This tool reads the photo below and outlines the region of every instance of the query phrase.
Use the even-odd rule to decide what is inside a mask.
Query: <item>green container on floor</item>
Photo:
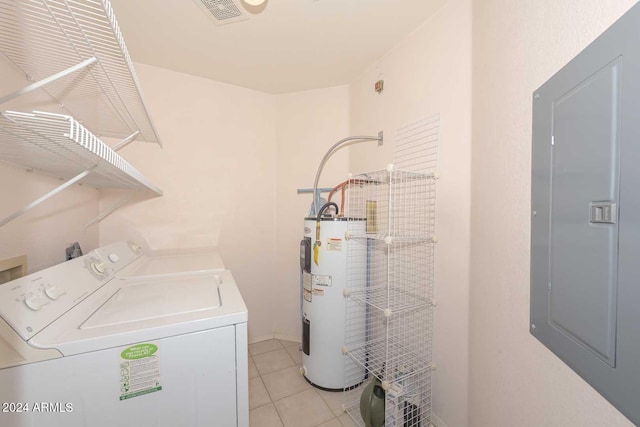
[[[385,393],[380,381],[376,376],[365,388],[362,393],[360,400],[360,413],[365,423],[365,427],[381,427],[384,425],[385,417]]]

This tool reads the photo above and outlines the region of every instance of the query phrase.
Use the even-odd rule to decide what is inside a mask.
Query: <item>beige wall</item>
[[[275,336],[299,338],[299,317],[298,246],[302,233],[302,222],[311,199],[309,195],[296,195],[297,188],[312,186],[317,164],[328,147],[348,133],[348,91],[347,86],[276,96],[142,64],[136,64],[148,105],[164,144],[164,149],[134,142],[120,153],[165,192],[161,198],[135,201],[114,213],[100,224],[101,245],[122,239],[134,239],[153,249],[204,247],[218,247],[227,267],[232,270],[249,309],[250,341]],[[345,178],[348,152],[344,151],[335,155],[327,165],[320,185],[330,186]],[[102,191],[101,208],[106,209],[123,197],[120,191]]]
[[[0,228],[0,260],[23,254],[28,254],[29,272],[34,272],[59,263],[65,260],[65,248],[77,240],[85,252],[94,249],[98,244],[98,227],[91,227],[84,231],[83,226],[98,215],[98,190],[77,184],[57,195],[18,218]],[[0,163],[0,220],[5,218],[63,183],[60,179],[29,172],[21,168]],[[0,57],[0,96],[5,96],[29,83]],[[48,103],[49,99],[40,94],[18,98],[10,103],[0,105],[0,110],[13,110],[29,112],[43,103]]]
[[[275,97],[263,93],[138,63],[137,70],[151,114],[163,141],[164,148],[142,143],[132,143],[120,153],[165,192],[162,197],[139,201],[124,207],[103,221],[100,226],[100,241],[102,245],[122,239],[134,239],[153,249],[204,247],[218,247],[227,267],[232,271],[249,309],[249,337],[263,336],[272,333],[275,321],[273,310],[277,303],[275,272],[276,158]],[[104,210],[119,199],[113,191],[105,191],[100,205]]]
[[[600,426],[632,426],[629,422],[601,396],[529,334],[530,181],[532,92],[572,58],[632,5],[636,0],[476,0],[473,13],[473,102],[472,221],[470,341],[469,425],[474,427],[553,426],[571,427]]]
[[[98,230],[96,226],[83,230],[84,226],[98,215],[98,190],[84,186],[74,185],[18,218],[0,228],[0,260],[23,254],[28,256],[29,274],[65,261],[65,248],[77,241],[85,253],[98,246]],[[27,205],[62,184],[63,181],[24,170],[16,167],[0,164],[0,194],[4,195],[0,207],[0,218],[4,218]]]
[[[349,91],[347,86],[342,86],[324,89],[307,91],[277,96],[277,169],[276,284],[275,291],[279,309],[272,313],[275,319],[274,333],[300,339],[299,244],[303,234],[303,220],[312,201],[312,194],[298,195],[296,189],[313,187],[317,167],[328,148],[349,134]],[[348,168],[348,149],[340,150],[327,161],[319,183],[319,187],[332,187],[347,178]]]
[[[463,427],[467,425],[468,307],[469,279],[469,257],[471,121],[471,0],[449,0],[447,4],[420,28],[363,73],[351,86],[351,134],[385,132],[384,148],[364,144],[351,148],[350,168],[354,173],[383,168],[393,160],[394,136],[399,127],[437,113],[441,114],[441,133],[439,170],[441,177],[438,183],[436,226],[439,242],[436,247],[436,295],[434,357],[437,368],[434,374],[433,391],[433,408],[437,417],[451,427]],[[374,83],[380,75],[385,79],[385,90],[380,96],[374,92]]]

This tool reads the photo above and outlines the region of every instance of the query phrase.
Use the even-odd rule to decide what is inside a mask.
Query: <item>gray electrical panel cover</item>
[[[587,381],[634,423],[640,425],[640,5],[639,3],[533,94],[531,279],[531,333]]]

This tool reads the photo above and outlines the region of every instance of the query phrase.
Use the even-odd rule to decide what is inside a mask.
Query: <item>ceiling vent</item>
[[[196,3],[216,25],[224,25],[249,19],[249,16],[244,12],[239,0],[194,0]]]

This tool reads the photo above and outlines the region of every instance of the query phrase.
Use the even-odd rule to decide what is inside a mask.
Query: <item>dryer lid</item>
[[[195,251],[175,251],[173,252],[161,252],[149,255],[145,255],[135,262],[116,274],[117,277],[124,278],[134,278],[138,279],[156,277],[162,275],[166,276],[194,272],[203,272],[220,270],[225,268],[219,253],[211,251],[207,252]]]

